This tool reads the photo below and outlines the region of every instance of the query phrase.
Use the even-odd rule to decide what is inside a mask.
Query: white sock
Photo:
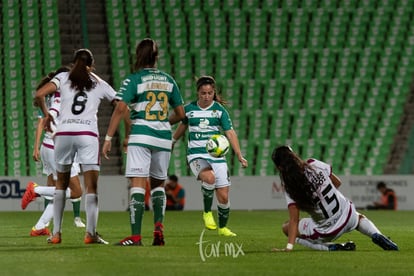
[[[324,251],[329,251],[329,248],[327,244],[321,243],[314,243],[308,240],[300,238],[296,238],[296,243],[297,243],[315,250]]]
[[[53,234],[56,234],[57,232],[61,232],[62,221],[63,219],[63,214],[65,206],[66,199],[66,195],[64,190],[55,190],[54,201],[54,206],[53,210],[54,214],[53,217],[54,221],[54,225]]]
[[[372,237],[373,234],[378,233],[382,234],[381,233],[377,227],[367,218],[366,217],[362,217],[359,221],[359,226],[358,224],[357,230],[366,235],[370,237]]]
[[[85,202],[86,222],[86,231],[90,233],[91,235],[95,235],[98,218],[99,211],[98,206],[98,198],[97,194],[94,194],[90,193],[85,195]]]
[[[54,196],[55,188],[54,186],[38,186],[34,188],[35,193],[40,195],[41,196]]]
[[[35,193],[39,194],[41,196],[54,196],[55,188],[54,186],[38,186],[34,188]],[[70,198],[70,194],[71,192],[69,188],[67,189],[66,190],[66,198]]]
[[[72,203],[81,201],[82,197],[78,197],[80,198],[71,198],[70,200]]]
[[[54,213],[53,211],[54,207],[53,201],[52,201],[50,202],[49,202],[38,221],[34,227],[37,231],[38,230],[45,228],[48,223],[52,220]]]

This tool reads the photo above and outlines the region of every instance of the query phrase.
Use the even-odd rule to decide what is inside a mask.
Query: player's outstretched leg
[[[29,182],[26,187],[25,193],[23,194],[21,202],[21,207],[24,211],[27,208],[28,204],[36,199],[39,195],[36,194],[34,190],[36,186],[39,186],[34,182]]]
[[[354,242],[350,241],[345,243],[330,243],[314,242],[316,241],[300,238],[296,238],[296,243],[312,249],[314,250],[325,251],[354,251],[356,250],[356,246]]]
[[[391,240],[383,235],[379,233],[376,233],[372,235],[372,241],[383,249],[386,250],[394,250],[398,251],[399,249],[396,243],[395,243]]]
[[[330,252],[331,251],[354,251],[356,250],[356,246],[354,242],[352,241],[351,241],[344,243],[340,243],[332,244],[328,246]]]
[[[359,214],[360,220],[359,218],[359,223],[357,229],[357,230],[371,238],[373,242],[385,250],[399,250],[397,244],[392,241],[388,238],[383,235],[375,225],[373,222],[363,215]]]

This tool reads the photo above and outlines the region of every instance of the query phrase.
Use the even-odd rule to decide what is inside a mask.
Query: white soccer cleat
[[[74,222],[75,226],[79,228],[84,228],[86,227],[84,223],[82,221],[80,217],[75,217]]]

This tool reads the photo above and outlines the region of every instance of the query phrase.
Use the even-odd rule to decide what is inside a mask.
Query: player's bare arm
[[[288,240],[287,244],[285,248],[273,248],[272,251],[276,251],[287,252],[292,251],[295,243],[296,238],[298,235],[299,215],[300,211],[298,208],[295,204],[291,204],[288,208],[289,216],[289,221],[284,225],[283,229],[284,233],[288,236]]]
[[[115,133],[117,129],[122,118],[125,118],[125,113],[129,112],[128,111],[128,107],[126,103],[120,100],[116,106],[111,118],[105,138],[105,140],[102,149],[102,153],[105,159],[109,159],[108,153],[111,151],[111,140]]]
[[[238,138],[236,132],[232,129],[225,131],[225,134],[229,141],[233,149],[233,150],[238,158],[239,162],[241,163],[243,168],[245,168],[248,166],[248,162],[243,156],[241,152],[241,151]]]
[[[179,122],[183,119],[184,119],[185,115],[184,107],[181,105],[178,106],[174,108],[174,112],[170,115],[169,119],[169,123],[172,125],[173,125]]]
[[[340,188],[339,187],[341,184],[341,180],[336,175],[332,173],[330,176],[330,178],[332,182],[336,188]]]
[[[39,107],[42,111],[45,116],[44,124],[43,126],[46,131],[48,131],[52,132],[51,124],[54,123],[54,118],[49,113],[49,111],[46,104],[45,98],[46,96],[55,92],[57,88],[55,84],[50,82],[48,83],[47,83],[38,90],[36,91],[35,98],[35,102]]]

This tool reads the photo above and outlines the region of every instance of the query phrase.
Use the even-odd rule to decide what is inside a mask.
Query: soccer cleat
[[[143,245],[141,241],[141,235],[134,235],[127,237],[119,242],[114,245],[121,246],[141,246]]]
[[[385,250],[394,250],[398,251],[399,249],[396,243],[395,243],[388,238],[383,235],[379,233],[376,233],[372,235],[372,241],[379,246]]]
[[[238,235],[233,232],[228,228],[227,227],[223,227],[218,229],[218,233],[220,236],[231,237],[237,236]]]
[[[205,228],[209,230],[213,230],[217,229],[217,226],[214,219],[212,212],[211,211],[209,212],[204,212],[203,214],[203,218],[205,226]]]
[[[345,243],[339,244],[332,244],[327,247],[329,247],[329,251],[355,251],[356,249],[356,244],[354,242],[350,241]]]
[[[38,186],[36,183],[32,182],[28,182],[25,192],[22,197],[21,203],[21,207],[24,211],[27,208],[28,204],[36,199],[39,195],[36,194],[34,190],[35,187]]]
[[[156,223],[154,232],[153,233],[154,237],[152,245],[157,246],[164,246],[165,244],[163,233],[163,225],[160,223]]]
[[[79,228],[85,228],[85,225],[82,221],[80,217],[75,217],[74,220],[74,225]]]
[[[103,240],[101,236],[96,232],[95,235],[93,235],[88,232],[85,235],[84,239],[84,243],[87,244],[110,244],[107,241]]]
[[[34,227],[31,229],[30,236],[36,237],[34,236],[48,236],[50,235],[50,231],[46,227],[41,229],[35,229],[35,227]]]
[[[62,233],[58,232],[57,233],[48,237],[47,242],[53,244],[60,244],[61,242],[61,234]]]

